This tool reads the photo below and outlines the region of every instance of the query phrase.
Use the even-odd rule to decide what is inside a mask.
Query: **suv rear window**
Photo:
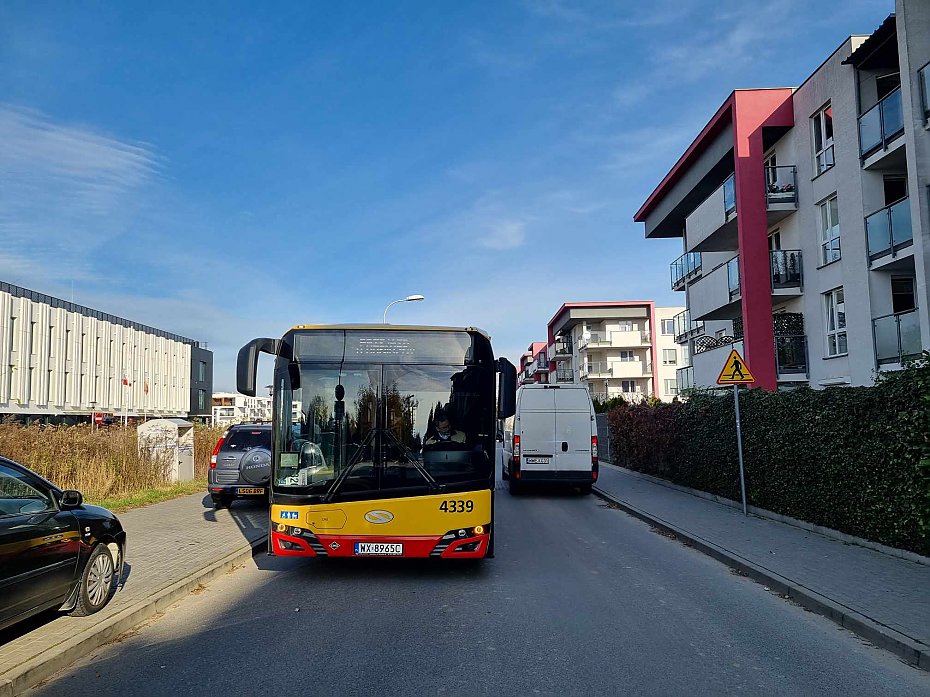
[[[256,447],[271,448],[271,433],[270,429],[236,429],[231,432],[227,440],[225,441],[224,446],[230,449],[243,451]]]

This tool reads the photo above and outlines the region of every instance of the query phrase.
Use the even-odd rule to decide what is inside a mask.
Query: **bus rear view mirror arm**
[[[280,346],[280,341],[268,338],[256,338],[241,348],[238,354],[237,365],[237,391],[245,395],[254,397],[256,393],[256,380],[259,352],[277,356]]]

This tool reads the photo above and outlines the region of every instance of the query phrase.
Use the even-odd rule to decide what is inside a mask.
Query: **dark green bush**
[[[930,555],[930,362],[926,359],[901,371],[881,375],[873,387],[813,389],[805,388],[781,392],[741,391],[740,396],[748,503],[752,505],[890,545]],[[695,393],[684,403],[621,405],[608,413],[612,451],[616,464],[736,500],[740,497],[733,396]]]

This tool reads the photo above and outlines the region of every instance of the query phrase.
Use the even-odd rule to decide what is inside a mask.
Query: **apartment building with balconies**
[[[678,369],[679,387],[712,386],[731,348],[739,348],[760,386],[769,389],[802,383],[814,386],[872,384],[876,371],[895,368],[930,346],[927,273],[930,268],[930,120],[930,4],[898,0],[896,11],[870,35],[849,37],[800,87],[733,91],[633,218],[645,224],[647,238],[681,237],[683,255],[671,264],[671,288],[684,293],[687,309],[675,319],[675,336],[689,362]]]
[[[533,342],[521,356],[518,377],[520,384],[543,383],[548,383],[550,364],[548,357],[548,346],[546,342]]]
[[[593,397],[602,401],[619,395],[628,401],[639,401],[651,395],[668,402],[677,395],[676,369],[681,359],[680,348],[674,341],[674,318],[684,308],[656,308],[653,301],[564,303],[548,323],[550,368],[549,373],[550,383],[586,383]]]
[[[270,422],[272,416],[272,397],[258,396],[250,397],[237,393],[218,392],[213,395],[212,404],[212,416],[214,425],[223,426],[241,423]]]

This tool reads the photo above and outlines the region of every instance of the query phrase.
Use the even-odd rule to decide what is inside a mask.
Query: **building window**
[[[198,411],[202,412],[206,410],[206,401],[207,403],[206,394],[206,390],[200,389],[198,392]]]
[[[813,142],[815,174],[819,174],[834,166],[833,126],[832,121],[832,106],[828,104],[819,111],[811,118]]]
[[[633,322],[629,320],[622,320],[618,322],[618,327],[619,331],[626,332],[633,331]]]
[[[664,379],[665,389],[665,395],[677,395],[678,393],[677,379]]]
[[[621,362],[631,362],[635,361],[635,353],[631,350],[621,350],[620,353],[620,358]]]
[[[824,294],[827,346],[827,356],[843,355],[848,352],[845,313],[844,291],[841,287]]]
[[[663,365],[677,365],[677,349],[663,349],[662,357],[663,361]]]
[[[661,333],[664,335],[674,335],[674,319],[662,319],[661,322]]]
[[[834,196],[819,205],[820,213],[821,239],[821,264],[828,264],[841,258],[840,233],[837,196]]]
[[[725,339],[727,335],[725,329],[720,329],[715,331],[715,338],[719,340],[721,340]]]
[[[198,368],[198,381],[202,382],[206,381],[207,365],[206,361],[200,361]]]
[[[634,380],[621,380],[621,391],[628,394],[636,392],[636,386]]]

